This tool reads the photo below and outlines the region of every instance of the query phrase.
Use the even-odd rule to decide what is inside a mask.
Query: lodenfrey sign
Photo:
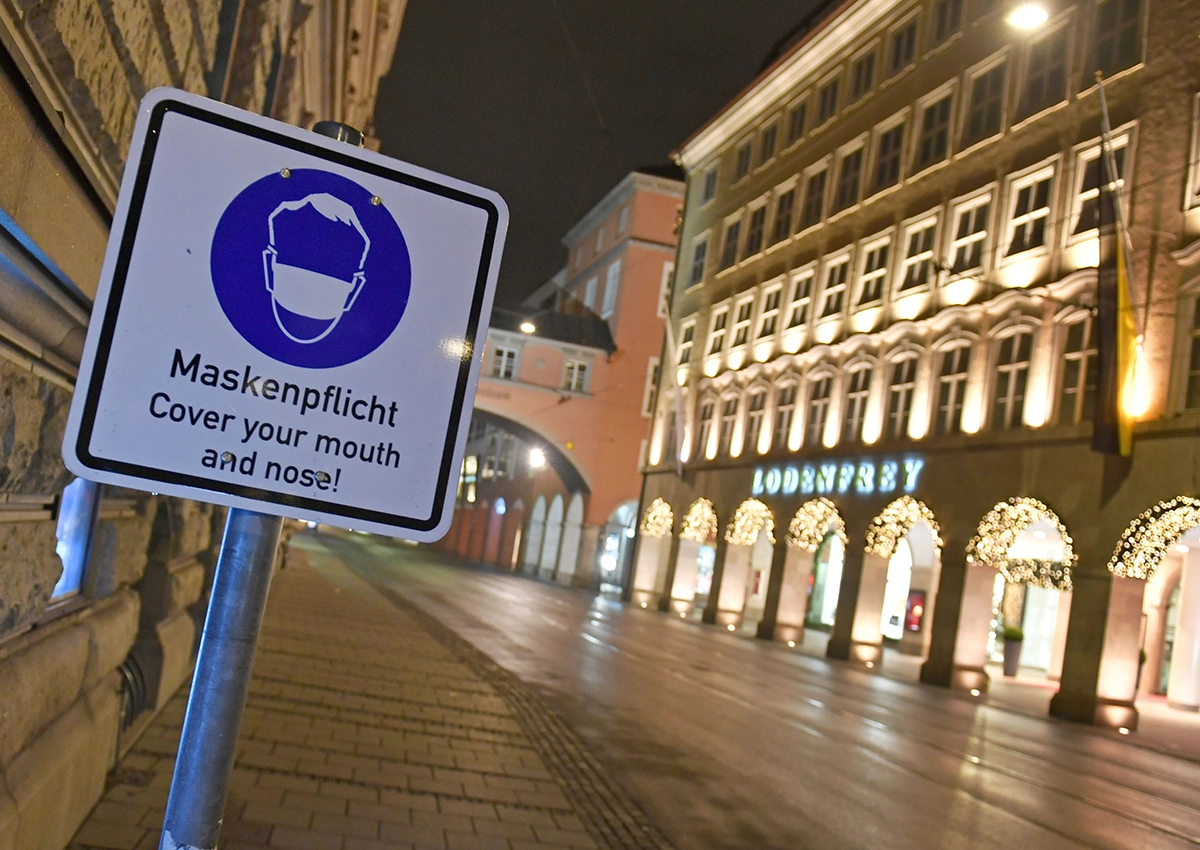
[[[473,398],[508,218],[505,202],[494,192],[180,91],[160,88],[143,99],[132,141],[64,441],[64,458],[72,473],[101,482],[423,540],[437,539],[446,530]]]
[[[925,462],[919,457],[910,456],[898,459],[820,462],[800,465],[787,465],[755,468],[750,495],[781,495],[844,494],[852,492],[860,495],[885,494],[896,492],[911,493],[915,491]]]

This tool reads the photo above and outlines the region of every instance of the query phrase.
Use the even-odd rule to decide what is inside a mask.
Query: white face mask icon
[[[344,314],[351,309],[365,282],[364,266],[371,243],[352,206],[328,193],[315,193],[298,200],[281,203],[268,218],[269,244],[263,253],[265,284],[272,295],[272,306],[277,325],[288,338],[298,343],[307,344],[319,341],[330,333]],[[353,228],[362,242],[361,256],[357,256],[357,240],[353,240],[357,267],[350,265],[338,274],[329,274],[330,263],[322,242],[299,240],[299,245],[290,245],[285,259],[281,258],[276,230],[277,223],[284,227],[291,217],[276,221],[283,214],[294,214],[298,220],[303,213],[308,206],[328,222],[331,233],[342,248],[346,245],[345,233],[337,233],[338,228]],[[303,234],[310,237],[313,216],[309,215]],[[289,320],[291,316],[300,317],[302,321]]]

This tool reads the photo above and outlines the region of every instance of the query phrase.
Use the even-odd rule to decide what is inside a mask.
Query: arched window
[[[695,456],[701,458],[707,456],[707,448],[712,428],[715,403],[711,400],[706,400],[701,403],[699,414],[699,425]]]
[[[738,396],[723,399],[722,403],[719,435],[718,452],[719,456],[729,456],[731,452],[732,438],[738,412],[739,404]]]
[[[892,362],[889,366],[890,371],[885,432],[885,437],[897,440],[906,439],[908,435],[909,423],[911,416],[913,395],[915,387],[918,359],[916,355],[912,354]]]
[[[993,430],[1005,430],[1021,427],[1032,350],[1033,332],[1031,328],[1022,327],[998,341],[995,365],[995,377],[992,396],[991,426]]]
[[[935,434],[940,435],[960,434],[962,412],[969,369],[971,349],[969,343],[943,349],[939,357],[937,379],[937,406],[935,420]]]
[[[779,386],[776,392],[776,401],[774,425],[772,447],[778,449],[787,447],[796,405],[797,385],[793,381]]]
[[[751,389],[747,402],[747,416],[745,432],[743,440],[743,452],[757,452],[761,434],[766,400],[766,390],[761,387]]]
[[[815,447],[822,445],[823,435],[831,397],[832,385],[832,376],[825,375],[811,380],[808,407],[808,415],[806,421],[806,433],[804,442],[806,446]]]
[[[1089,314],[1082,319],[1067,326],[1062,357],[1062,366],[1058,404],[1058,423],[1071,424],[1093,420],[1095,415],[1096,395],[1099,373],[1099,362],[1093,319]]]
[[[854,370],[847,375],[842,424],[842,442],[848,444],[861,443],[863,427],[873,373],[873,369],[868,365]]]

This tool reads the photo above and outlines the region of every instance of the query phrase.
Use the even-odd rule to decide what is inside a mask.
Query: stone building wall
[[[0,0],[0,254],[0,848],[64,848],[103,791],[106,773],[163,704],[190,677],[219,547],[225,509],[141,492],[104,488],[95,513],[86,564],[77,591],[51,598],[64,569],[57,536],[64,489],[73,479],[61,462],[61,440],[126,153],[142,95],[158,86],[180,87],[306,127],[318,119],[346,120],[369,131],[377,81],[391,61],[405,0],[52,0]]]

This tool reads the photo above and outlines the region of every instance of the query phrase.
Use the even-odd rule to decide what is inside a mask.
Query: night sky
[[[393,66],[380,85],[375,128],[386,154],[492,188],[505,198],[512,213],[496,302],[512,305],[554,273],[566,262],[561,236],[626,174],[640,166],[668,163],[670,153],[756,77],[773,46],[809,14],[818,1],[779,2],[650,0],[409,0]]]

